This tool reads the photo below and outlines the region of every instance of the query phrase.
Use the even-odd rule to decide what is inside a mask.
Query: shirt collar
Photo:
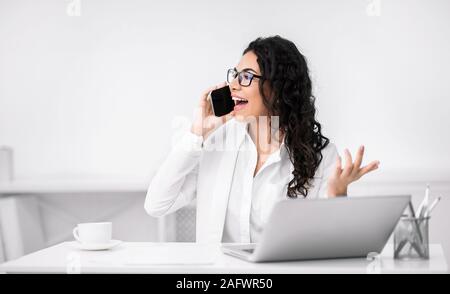
[[[286,136],[284,136],[279,148],[271,154],[269,158],[267,163],[276,162],[281,160],[281,157],[288,153],[288,152],[287,148],[285,144],[285,140]],[[235,119],[235,121],[242,134],[242,140],[247,135],[249,140],[252,140],[248,131],[249,123],[250,122],[245,122],[239,121]],[[253,141],[252,142],[254,145]]]

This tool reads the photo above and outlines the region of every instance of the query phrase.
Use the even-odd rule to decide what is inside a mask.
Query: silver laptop
[[[221,248],[224,253],[252,262],[298,260],[339,258],[365,257],[370,253],[375,252],[380,253],[386,244],[398,221],[411,199],[410,195],[400,196],[341,197],[336,198],[308,200],[303,199],[289,200],[283,200],[275,204],[261,237],[261,241],[256,244],[223,244]]]

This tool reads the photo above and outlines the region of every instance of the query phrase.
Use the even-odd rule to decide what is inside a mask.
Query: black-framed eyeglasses
[[[244,70],[240,72],[237,71],[236,68],[233,68],[228,70],[227,75],[227,82],[230,84],[237,77],[238,77],[238,81],[240,86],[246,87],[250,86],[253,79],[254,78],[262,78],[262,76],[253,73],[247,70]]]

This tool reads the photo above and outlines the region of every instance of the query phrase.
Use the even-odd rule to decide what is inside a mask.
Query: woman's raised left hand
[[[342,161],[340,155],[336,162],[335,167],[333,171],[328,180],[328,190],[327,192],[329,197],[343,196],[347,196],[347,189],[349,184],[356,181],[366,174],[378,168],[380,162],[377,160],[371,162],[365,166],[361,167],[362,162],[364,153],[364,146],[360,146],[356,154],[355,162],[352,161],[352,157],[348,149],[345,149],[344,153],[345,159],[345,165],[342,169]]]

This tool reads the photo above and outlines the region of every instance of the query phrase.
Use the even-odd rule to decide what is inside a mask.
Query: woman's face
[[[230,81],[229,87],[235,104],[234,111],[236,120],[242,120],[253,117],[257,119],[260,116],[268,116],[268,111],[264,104],[259,88],[259,78],[254,77],[249,86],[241,86],[238,81],[238,76],[234,80]],[[260,69],[257,60],[257,56],[252,50],[243,55],[239,63],[235,68],[237,72],[246,71],[257,75],[261,75]],[[244,99],[244,101],[238,101]]]

